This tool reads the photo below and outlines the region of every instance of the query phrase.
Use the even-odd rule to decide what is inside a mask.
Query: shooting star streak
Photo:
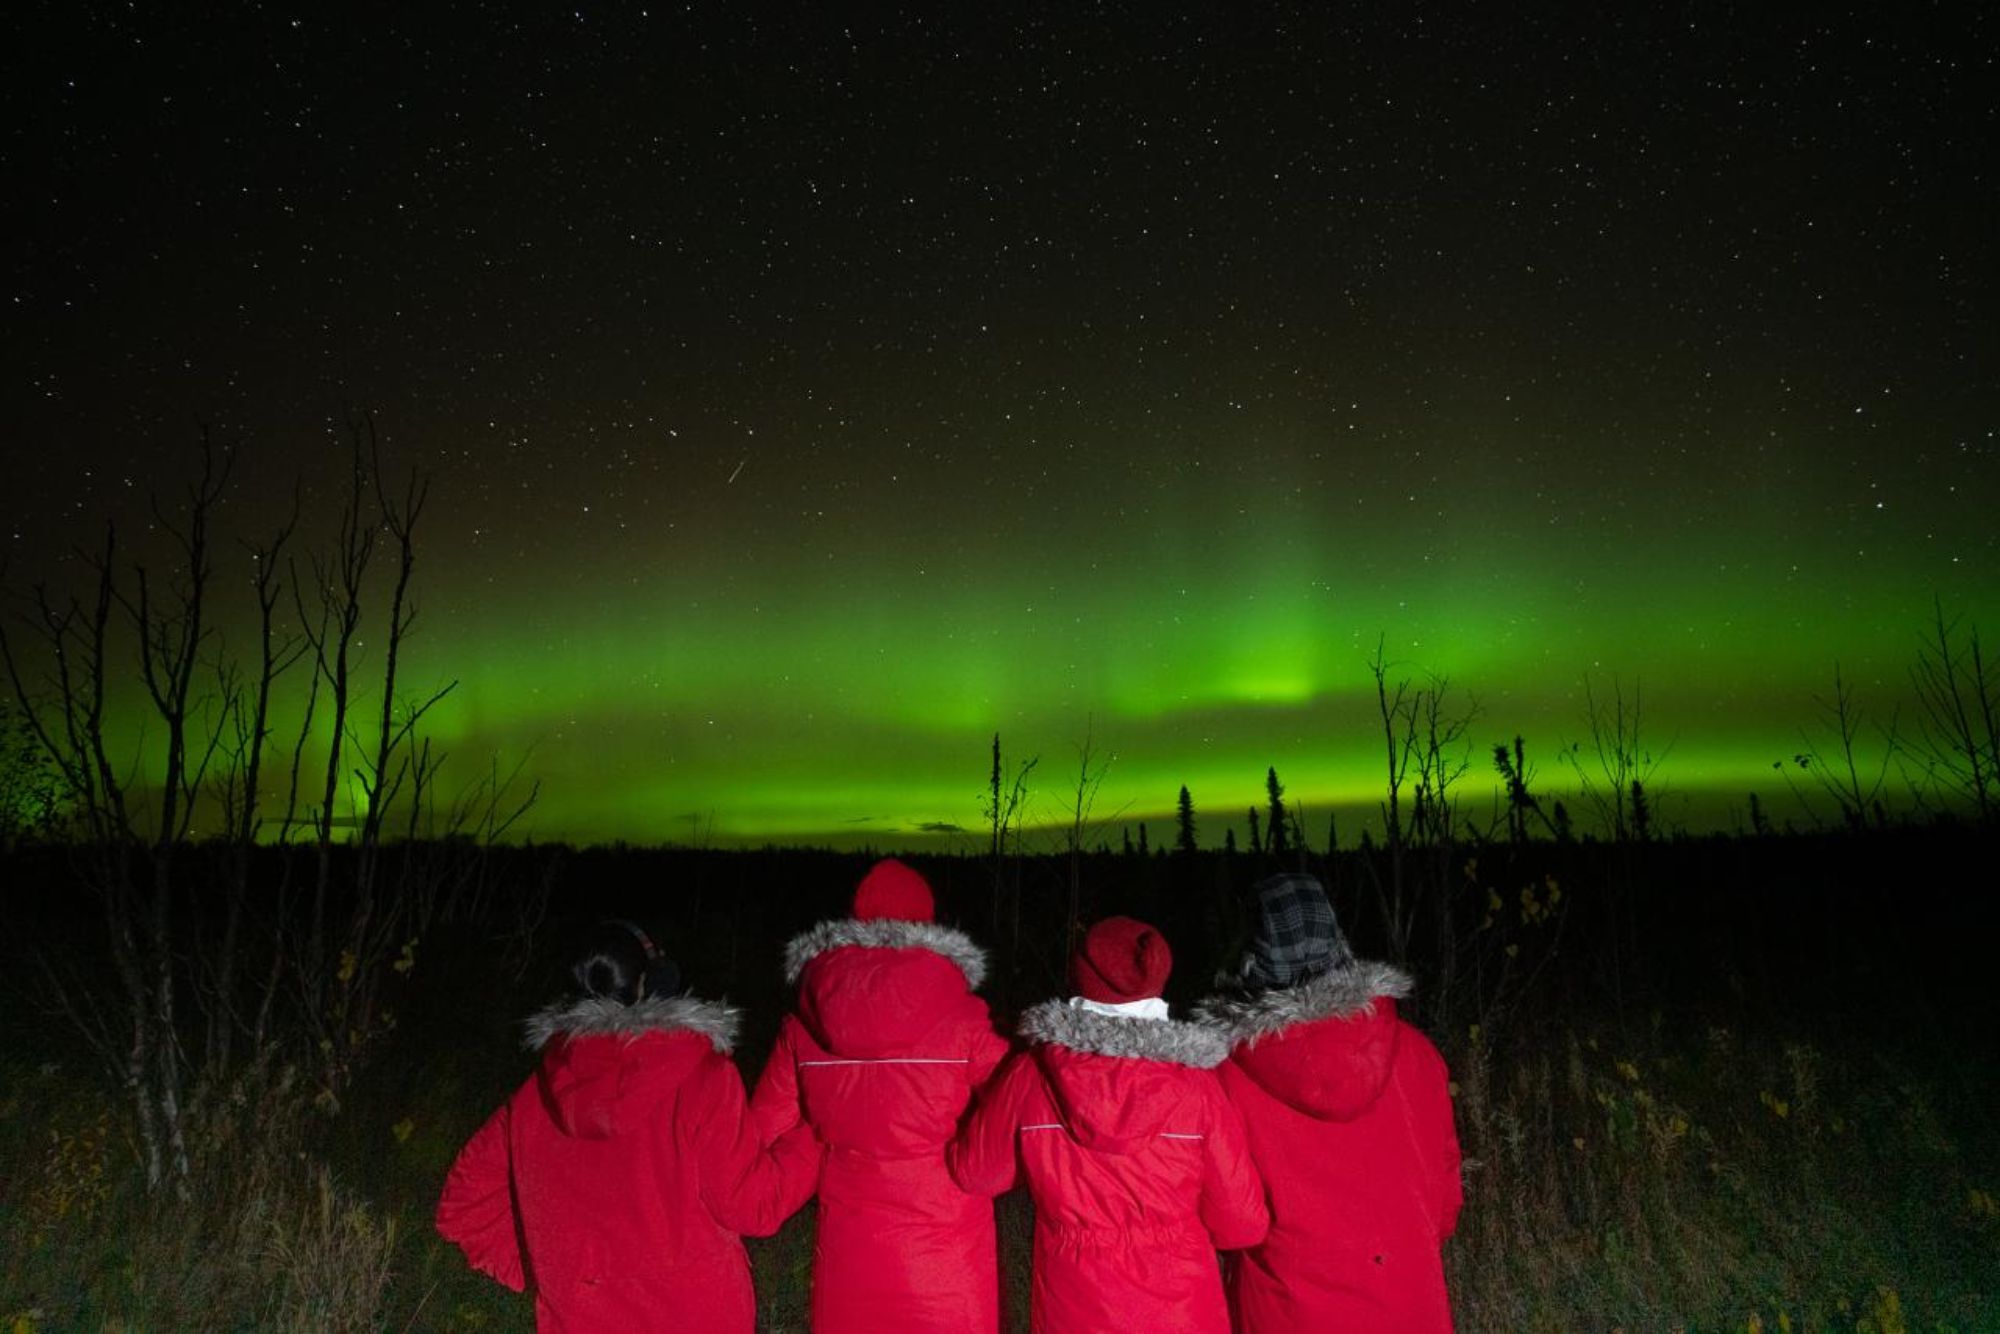
[[[725,485],[732,484],[743,469],[747,463],[747,456],[739,462],[726,481]]]

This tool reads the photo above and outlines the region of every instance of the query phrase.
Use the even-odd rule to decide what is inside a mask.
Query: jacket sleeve
[[[803,1113],[799,1093],[795,1036],[798,1022],[795,1016],[787,1016],[782,1022],[772,1050],[760,1074],[751,1102],[751,1110],[758,1136],[766,1143],[770,1143],[802,1123]]]
[[[449,1171],[435,1213],[435,1225],[442,1236],[462,1248],[471,1266],[517,1292],[526,1290],[526,1271],[514,1208],[508,1138],[512,1104],[503,1103],[461,1149]]]
[[[1017,1053],[986,1085],[947,1152],[947,1168],[960,1188],[973,1195],[994,1197],[1012,1188],[1018,1177],[1017,1135],[1023,1104],[1039,1076],[1028,1053]]]
[[[690,1139],[695,1149],[703,1202],[716,1222],[726,1229],[750,1236],[769,1236],[810,1197],[816,1187],[822,1152],[809,1126],[795,1125],[767,1147],[761,1140],[745,1096],[741,1076],[733,1062],[717,1054],[693,1097],[683,1099],[682,1108],[694,1118]]]
[[[1253,1246],[1265,1239],[1270,1221],[1261,1178],[1249,1152],[1247,1135],[1239,1112],[1226,1096],[1220,1079],[1212,1076],[1205,1080],[1204,1096],[1211,1105],[1203,1144],[1204,1167],[1199,1209],[1200,1218],[1218,1250],[1235,1250]]]
[[[1450,1093],[1448,1068],[1434,1046],[1425,1038],[1422,1050],[1426,1059],[1420,1067],[1423,1077],[1410,1096],[1416,1107],[1416,1122],[1424,1139],[1418,1148],[1429,1169],[1432,1203],[1440,1243],[1453,1235],[1463,1202],[1462,1162]]]
[[[968,1078],[975,1093],[987,1084],[1010,1051],[1010,1043],[993,1029],[989,1013],[985,1009],[984,1002],[980,1002],[980,1023],[975,1027],[969,1049]]]

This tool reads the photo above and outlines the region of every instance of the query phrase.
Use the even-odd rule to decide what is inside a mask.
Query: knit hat
[[[1072,970],[1076,993],[1083,998],[1109,1004],[1118,1004],[1160,996],[1172,967],[1172,955],[1166,940],[1154,927],[1127,916],[1107,918],[1090,927],[1073,959]]]
[[[852,916],[862,920],[887,919],[922,922],[934,921],[935,911],[932,891],[922,875],[901,861],[892,858],[878,861],[863,878],[855,894]]]
[[[1268,877],[1257,884],[1259,922],[1244,970],[1244,980],[1257,987],[1284,988],[1355,962],[1319,879],[1308,874],[1288,873]]]

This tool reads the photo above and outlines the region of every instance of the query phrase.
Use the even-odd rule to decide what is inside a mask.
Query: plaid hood
[[[1354,962],[1354,957],[1319,879],[1299,872],[1272,876],[1257,884],[1259,923],[1243,968],[1242,981],[1253,988],[1286,988]]]

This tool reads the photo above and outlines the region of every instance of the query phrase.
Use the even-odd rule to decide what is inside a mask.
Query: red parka
[[[1273,1221],[1267,1240],[1240,1256],[1230,1272],[1232,1310],[1244,1334],[1313,1330],[1450,1331],[1452,1324],[1439,1247],[1454,1229],[1462,1199],[1460,1161],[1445,1063],[1420,1031],[1397,1017],[1395,998],[1408,995],[1408,976],[1384,964],[1361,961],[1293,986],[1241,999],[1215,999],[1199,1007],[1200,1018],[1224,1026],[1235,1042],[1221,1082],[1247,1126],[1252,1154],[1263,1173]]]
[[[808,1123],[824,1146],[811,1296],[812,1326],[820,1334],[987,1334],[998,1329],[997,1252],[991,1201],[962,1191],[945,1170],[944,1151],[976,1089],[985,1082],[1007,1051],[982,1000],[972,993],[984,976],[984,953],[959,931],[928,922],[844,919],[822,923],[787,945],[786,976],[799,985],[799,1012],[785,1019],[752,1101],[761,1131],[769,1139]]]
[[[756,1313],[750,1271],[739,1234],[768,1235],[809,1196],[820,1155],[809,1134],[794,1135],[764,1152],[748,1114],[742,1078],[729,1056],[737,1017],[728,1007],[689,998],[645,999],[631,1005],[593,997],[544,1011],[529,1021],[530,1046],[542,1048],[541,1066],[465,1145],[449,1173],[436,1213],[438,1231],[462,1248],[471,1264],[514,1290],[534,1289],[538,1330],[578,1334],[663,1330],[750,1334]]]
[[[1218,1031],[1186,1023],[1104,1015],[1052,1000],[1027,1011],[1020,1028],[1032,1045],[1009,1062],[980,1101],[949,1158],[953,1173],[966,1189],[998,1195],[1024,1170],[1036,1209],[1031,1290],[1031,1327],[1040,1334],[1227,1334],[1229,1322],[1215,1250],[1248,1247],[1264,1237],[1268,1220],[1256,1171],[1248,1155],[1241,1121],[1222,1093],[1213,1068],[1225,1058],[1228,1042]]]

